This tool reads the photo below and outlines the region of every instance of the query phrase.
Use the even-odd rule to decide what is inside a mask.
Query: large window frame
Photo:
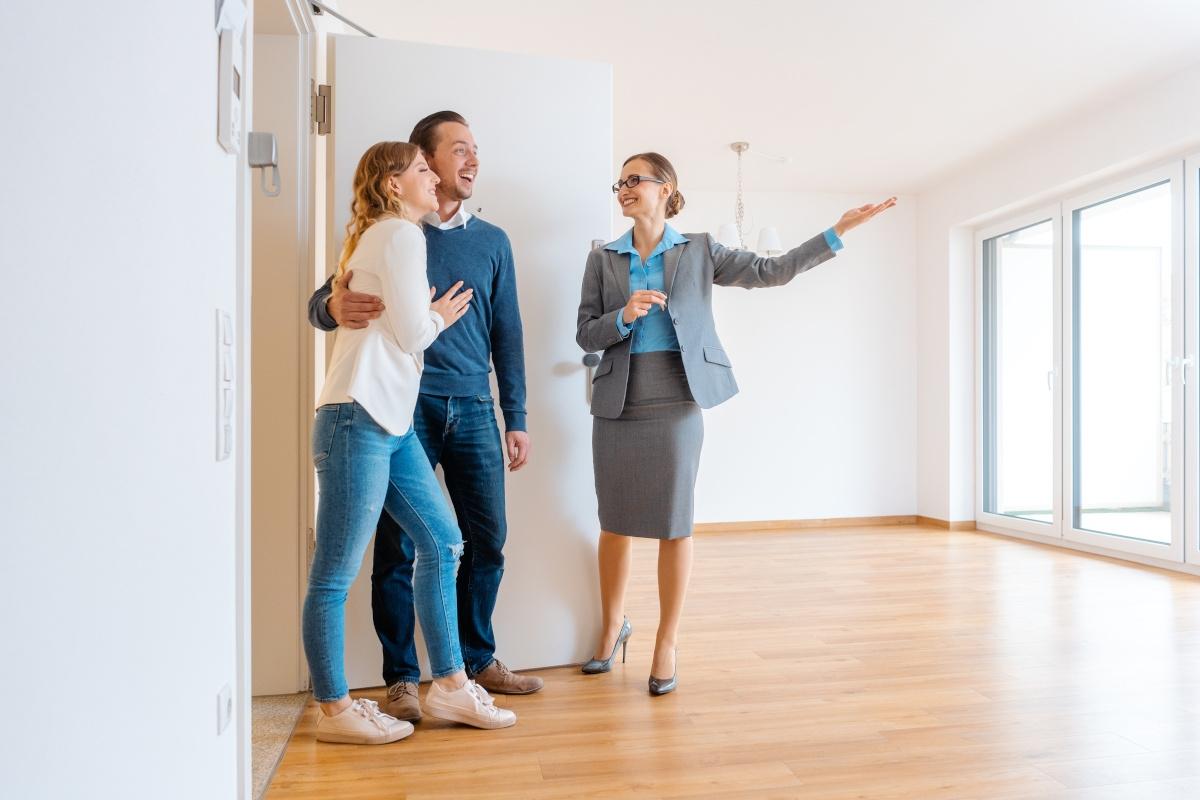
[[[976,395],[976,526],[982,529],[1150,563],[1181,565],[1185,571],[1200,572],[1200,392],[1200,374],[1194,356],[1200,349],[1200,159],[1200,153],[1113,180],[977,229],[974,236]],[[1077,439],[1075,338],[1077,317],[1076,288],[1076,212],[1163,182],[1171,186],[1171,330],[1170,334],[1171,472],[1171,543],[1163,544],[1083,529],[1074,524],[1077,493]],[[1054,300],[1055,304],[1053,390],[1054,510],[1049,523],[985,511],[989,432],[994,426],[988,382],[992,373],[988,327],[990,295],[985,262],[985,245],[989,240],[1047,221],[1053,222]]]
[[[1183,532],[1186,501],[1179,491],[1186,478],[1184,467],[1184,382],[1181,375],[1181,361],[1184,356],[1184,312],[1182,162],[1178,161],[1101,186],[1063,201],[1063,303],[1060,309],[1062,322],[1063,400],[1064,435],[1059,441],[1063,451],[1063,535],[1065,539],[1087,545],[1178,563],[1183,561]],[[1171,507],[1171,541],[1164,544],[1093,531],[1074,525],[1074,509],[1078,502],[1080,464],[1077,451],[1080,424],[1077,399],[1078,366],[1074,342],[1078,320],[1078,300],[1076,296],[1077,214],[1087,209],[1161,184],[1169,184],[1171,192],[1171,313],[1172,317],[1171,352],[1165,366],[1171,391],[1172,424],[1170,465],[1173,496]]]
[[[990,240],[1047,222],[1052,224],[1054,243],[1061,243],[1061,209],[1057,204],[1043,207],[977,231],[975,236],[976,312],[975,316],[977,349],[976,392],[980,407],[976,417],[976,522],[1008,528],[1037,536],[1061,537],[1061,451],[1057,446],[1053,448],[1053,520],[1047,523],[986,511],[988,462],[992,449],[989,443],[992,427],[985,413],[993,401],[989,385],[992,362],[990,354],[987,307],[992,287],[987,279],[985,245]],[[1061,326],[1055,325],[1053,329],[1053,435],[1056,442],[1061,438],[1062,413],[1061,398]],[[1061,307],[1062,249],[1056,246],[1052,248],[1053,266],[1053,302],[1055,310]]]

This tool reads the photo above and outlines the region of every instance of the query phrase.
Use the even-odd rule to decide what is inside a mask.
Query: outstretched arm
[[[896,204],[894,197],[878,204],[869,204],[847,211],[832,228],[782,255],[772,258],[762,257],[751,251],[729,249],[710,239],[710,247],[714,263],[714,283],[723,286],[736,286],[749,289],[784,285],[798,275],[833,257],[842,235]]]
[[[868,221],[880,213],[896,205],[897,198],[893,196],[884,202],[877,204],[867,204],[847,211],[835,225],[833,229],[837,236],[840,237],[850,230]]]

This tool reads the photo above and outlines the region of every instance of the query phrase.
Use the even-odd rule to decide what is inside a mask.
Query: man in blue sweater
[[[425,352],[425,364],[413,426],[433,466],[441,465],[465,544],[457,581],[460,643],[468,674],[488,691],[515,695],[536,692],[544,685],[540,678],[512,673],[497,657],[491,620],[503,571],[502,549],[506,538],[504,457],[507,450],[509,471],[518,471],[527,461],[530,446],[526,423],[523,340],[511,246],[503,230],[470,214],[462,205],[472,195],[479,164],[476,144],[464,117],[445,110],[420,120],[409,139],[421,148],[438,178],[439,211],[425,218],[429,284],[444,291],[460,281],[475,292],[470,311],[455,325],[445,330]],[[416,692],[420,674],[415,647],[415,620],[412,585],[414,554],[412,542],[385,512],[377,527],[372,576],[372,616],[384,653],[383,677],[389,692],[383,711],[404,720],[417,721],[421,714]],[[384,309],[379,298],[346,290],[350,272],[340,281],[328,280],[309,300],[309,318],[313,325],[327,332],[341,325],[360,329]],[[502,448],[488,379],[494,364],[506,431]]]

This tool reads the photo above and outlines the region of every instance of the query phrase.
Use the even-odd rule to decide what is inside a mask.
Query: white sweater
[[[397,218],[384,218],[366,229],[345,268],[353,271],[351,290],[381,296],[386,310],[363,329],[339,328],[318,406],[357,401],[381,427],[394,436],[404,435],[411,426],[423,368],[423,352],[445,328],[442,317],[431,310],[424,233],[416,224]]]

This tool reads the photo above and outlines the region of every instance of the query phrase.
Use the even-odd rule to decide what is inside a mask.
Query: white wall
[[[697,522],[720,522],[914,514],[917,502],[913,463],[916,446],[916,368],[915,201],[903,197],[897,207],[847,235],[840,255],[781,288],[753,291],[716,287],[713,306],[719,333],[733,361],[741,392],[727,403],[705,413],[706,436],[697,490]],[[746,193],[747,220],[756,226],[748,241],[757,242],[757,225],[777,226],[785,247],[793,247],[831,226],[847,208],[885,198],[808,193]],[[687,206],[673,224],[680,232],[713,231],[733,219],[734,193],[690,190],[681,175]],[[618,231],[624,231],[625,220],[617,218]]]
[[[946,180],[920,193],[918,220],[918,442],[918,513],[943,519],[963,520],[974,519],[974,304],[972,227],[1035,205],[1098,180],[1183,154],[1200,140],[1200,65],[1196,66],[1114,101],[1034,131],[1010,147],[962,167]]]
[[[219,737],[216,730],[216,692],[235,681],[235,461],[215,462],[215,308],[236,309],[236,163],[215,141],[217,52],[212,3],[6,4],[5,23],[13,32],[0,55],[0,71],[9,76],[10,122],[4,128],[5,186],[0,202],[7,344],[0,357],[5,390],[0,401],[4,556],[0,560],[0,605],[4,610],[4,656],[0,661],[7,706],[0,745],[4,796],[16,798],[225,798],[237,793],[237,720]]]

